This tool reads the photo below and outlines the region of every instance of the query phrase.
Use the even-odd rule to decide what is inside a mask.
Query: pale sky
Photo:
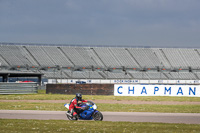
[[[17,43],[31,43],[54,44],[85,44],[89,45],[136,46],[169,47],[200,47],[200,0],[0,0],[0,42]]]

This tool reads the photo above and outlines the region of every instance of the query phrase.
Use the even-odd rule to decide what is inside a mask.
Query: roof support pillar
[[[8,76],[9,78],[8,73],[7,75],[3,75],[3,82],[8,82]]]

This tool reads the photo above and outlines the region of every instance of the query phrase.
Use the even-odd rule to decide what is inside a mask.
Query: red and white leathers
[[[82,108],[78,106],[78,100],[75,98],[73,98],[70,103],[69,108],[69,109],[73,116],[76,115],[77,115],[77,114],[74,109],[75,108],[79,109],[77,108],[81,109]],[[87,100],[82,99],[81,102],[87,102]]]

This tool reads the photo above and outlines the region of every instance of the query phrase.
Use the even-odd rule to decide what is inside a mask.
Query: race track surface
[[[103,121],[120,121],[139,122],[152,122],[171,123],[176,123],[195,124],[200,124],[200,113],[161,113],[141,112],[102,112],[102,113],[104,117]],[[48,120],[52,119],[57,120],[67,120],[67,118],[65,114],[65,111],[46,111],[26,110],[0,110],[0,119],[29,119]]]

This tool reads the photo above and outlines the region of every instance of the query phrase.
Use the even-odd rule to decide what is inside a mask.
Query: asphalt
[[[103,121],[119,121],[138,122],[150,122],[169,123],[176,123],[195,124],[200,124],[200,113],[161,113],[143,112],[102,112],[104,118]],[[67,118],[65,114],[65,111],[46,111],[26,110],[0,110],[0,119],[28,119],[47,120],[67,120]]]

